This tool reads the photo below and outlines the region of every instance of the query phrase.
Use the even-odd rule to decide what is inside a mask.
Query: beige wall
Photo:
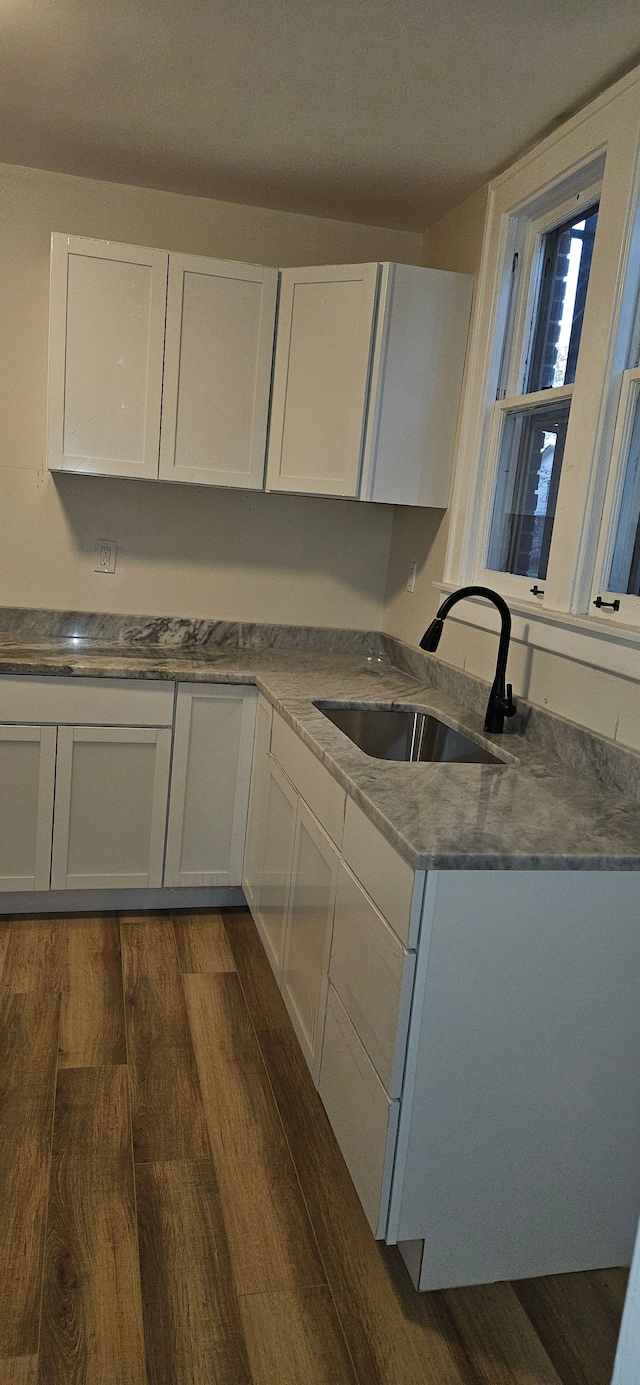
[[[442,510],[395,507],[393,524],[383,625],[385,630],[413,644],[417,644],[436,611],[440,596],[433,584],[442,579],[448,534],[448,513]],[[420,263],[428,267],[477,274],[480,263],[488,190],[486,185],[424,233]],[[414,593],[408,593],[406,588],[409,565],[414,561],[419,563]]]
[[[276,265],[391,259],[418,264],[422,242],[417,235],[177,195],[0,164],[0,604],[157,614],[173,614],[376,628],[381,625],[393,511],[389,507],[111,479],[49,475],[44,468],[45,444],[49,237],[52,230]],[[113,577],[93,573],[94,543],[100,537],[118,541],[118,566]]]

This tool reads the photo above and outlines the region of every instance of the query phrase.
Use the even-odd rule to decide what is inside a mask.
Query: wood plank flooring
[[[609,1385],[626,1283],[626,1270],[615,1269],[416,1295],[397,1251],[374,1242],[298,1045],[249,914],[205,912],[0,919],[0,1385]]]

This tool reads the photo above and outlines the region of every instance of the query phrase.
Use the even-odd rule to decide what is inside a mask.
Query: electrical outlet
[[[409,593],[414,593],[418,566],[417,560],[412,560],[409,565],[406,589]]]
[[[116,540],[100,539],[96,541],[94,571],[98,572],[111,574],[115,572],[116,565],[117,545]]]

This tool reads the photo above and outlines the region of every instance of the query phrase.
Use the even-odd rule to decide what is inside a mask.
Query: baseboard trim
[[[8,892],[0,894],[0,914],[91,913],[120,911],[165,910],[246,907],[245,895],[240,887],[118,889],[108,890],[63,890],[40,892]]]

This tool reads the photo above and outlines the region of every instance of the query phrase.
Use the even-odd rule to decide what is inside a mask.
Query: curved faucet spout
[[[449,595],[442,603],[434,619],[420,642],[420,648],[428,652],[435,652],[438,646],[446,617],[457,602],[467,597],[475,595],[483,597],[495,605],[501,617],[501,627],[495,675],[486,710],[484,730],[491,734],[501,734],[504,730],[504,718],[513,716],[517,709],[512,698],[512,685],[505,685],[507,662],[511,630],[511,617],[508,605],[498,593],[483,586],[467,586]]]

